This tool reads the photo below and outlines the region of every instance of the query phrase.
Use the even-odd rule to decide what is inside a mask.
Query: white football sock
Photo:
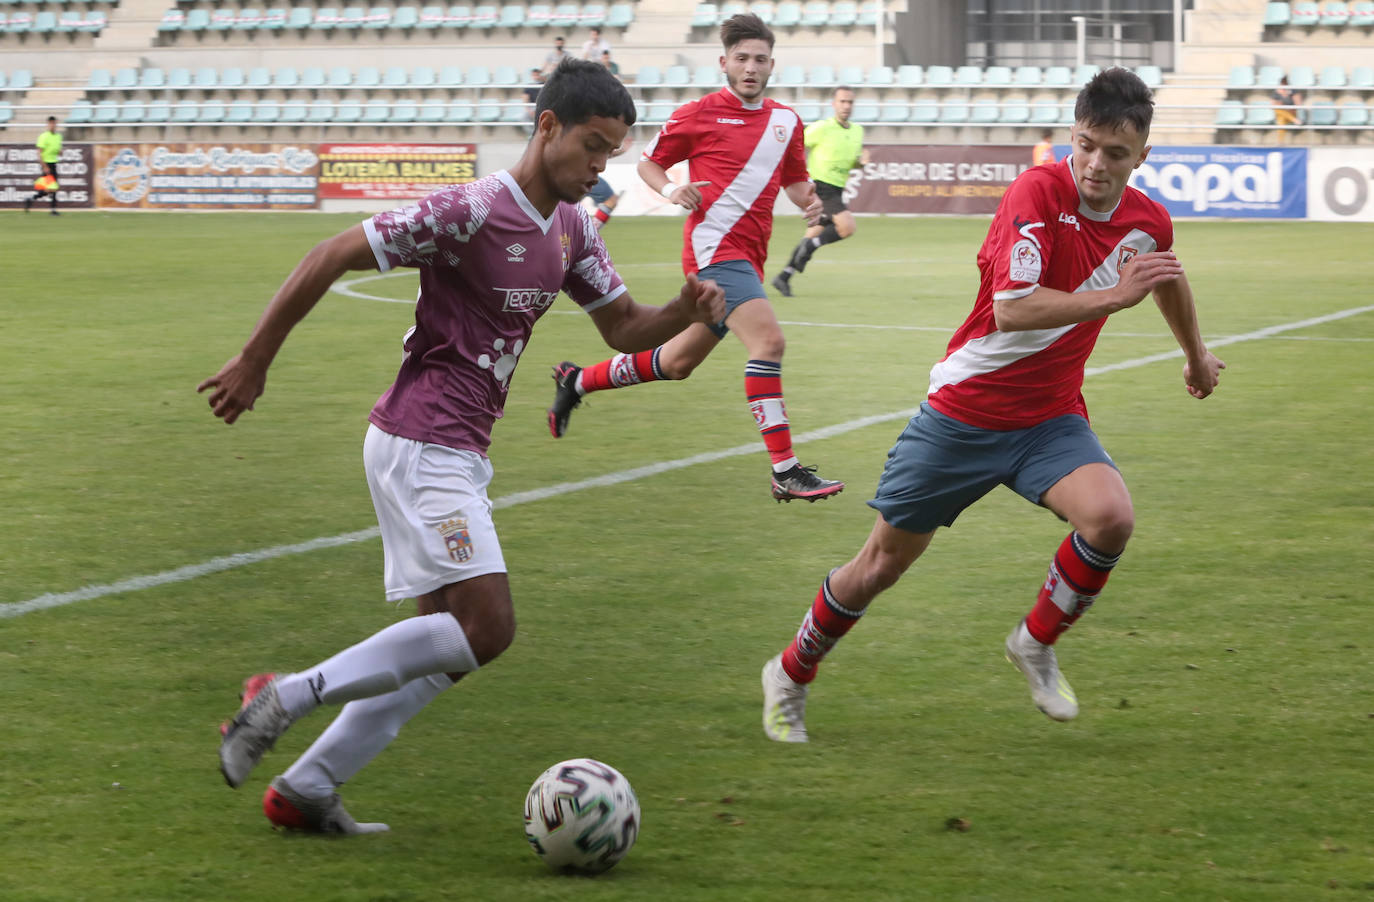
[[[296,719],[322,704],[339,704],[392,692],[420,677],[435,674],[476,671],[479,665],[457,620],[449,613],[434,613],[395,623],[316,666],[278,679],[277,689],[282,706]]]
[[[381,752],[398,734],[403,725],[443,691],[453,685],[453,680],[443,672],[415,679],[393,692],[348,702],[336,718],[310,747],[283,775],[297,793],[311,799],[326,799]]]

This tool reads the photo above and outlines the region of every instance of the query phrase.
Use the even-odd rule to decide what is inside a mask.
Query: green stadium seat
[[[167,123],[171,121],[171,107],[168,101],[160,100],[149,103],[144,121],[150,123]]]
[[[623,29],[629,26],[634,20],[634,10],[632,4],[627,2],[612,3],[608,8],[605,20],[605,27],[613,29]]]
[[[848,28],[856,25],[858,17],[858,4],[852,0],[836,0],[830,11],[827,24],[832,27]]]
[[[125,67],[117,70],[114,74],[112,85],[114,88],[122,90],[129,90],[137,87],[139,74],[137,69],[130,67]]]
[[[891,124],[898,124],[910,121],[911,109],[905,102],[891,101],[881,104],[876,122]]]
[[[1337,124],[1339,116],[1339,111],[1335,104],[1328,102],[1315,102],[1309,107],[1307,113],[1307,124],[1318,127],[1331,127]]]
[[[1260,67],[1255,75],[1254,86],[1264,88],[1277,87],[1284,76],[1284,71],[1283,67],[1270,65]]]
[[[480,30],[492,29],[496,25],[498,18],[498,11],[496,6],[483,4],[473,7],[472,19],[469,27]]]
[[[780,28],[793,28],[800,25],[803,17],[803,8],[801,3],[794,0],[784,0],[776,4],[773,24]]]
[[[171,121],[177,123],[191,123],[197,121],[199,117],[199,109],[198,104],[193,101],[188,100],[184,100],[176,103],[173,107]]]
[[[419,7],[407,5],[397,8],[391,22],[391,28],[399,30],[407,30],[417,28],[419,24]]]
[[[390,114],[390,105],[387,101],[379,99],[373,99],[365,102],[361,122],[376,124],[388,121]]]
[[[445,14],[443,25],[447,28],[466,28],[471,27],[473,20],[473,12],[470,6],[463,4],[451,5]]]
[[[252,102],[245,100],[238,100],[230,103],[223,118],[229,123],[240,124],[250,122],[253,118],[254,108]]]
[[[139,80],[139,87],[146,90],[160,89],[166,86],[166,73],[161,68],[155,67],[149,67],[141,70]]]
[[[417,28],[427,30],[440,28],[444,23],[445,19],[445,11],[443,7],[439,6],[426,6],[421,9],[419,21]]]
[[[28,32],[32,28],[33,15],[27,12],[21,11],[10,14],[6,32],[15,34]]]
[[[240,10],[235,20],[234,26],[235,30],[256,30],[262,26],[263,20],[263,11],[259,8],[245,8]]]
[[[440,100],[426,100],[419,108],[416,118],[418,122],[431,123],[438,123],[444,120],[446,111],[444,102]]]
[[[412,123],[417,121],[419,117],[419,107],[413,100],[403,99],[397,101],[392,107],[388,121],[395,123]]]
[[[56,25],[52,30],[61,33],[67,33],[77,31],[83,21],[84,16],[78,11],[68,10],[59,13]]]
[[[220,87],[235,88],[243,87],[245,83],[246,79],[244,71],[240,68],[236,67],[231,67],[223,70],[220,74]]]
[[[605,25],[607,14],[605,3],[597,2],[583,4],[579,16],[579,26],[584,28],[601,27]]]
[[[836,83],[852,87],[864,84],[864,72],[861,66],[846,66],[840,68],[836,74]]]
[[[988,100],[979,100],[972,103],[969,115],[969,122],[978,125],[989,125],[997,123],[1000,119],[1000,110],[998,101]]]
[[[433,87],[436,83],[436,74],[434,68],[427,66],[419,66],[412,71],[409,82],[412,86],[419,87]]]
[[[718,9],[715,3],[698,3],[694,10],[690,24],[692,28],[712,28],[716,25]]]
[[[1318,4],[1312,0],[1299,0],[1291,4],[1290,24],[1296,26],[1317,26],[1320,21],[1320,10]]]
[[[912,106],[909,121],[922,124],[930,124],[938,122],[940,115],[940,105],[933,101],[919,101]]]
[[[315,100],[310,104],[306,116],[306,122],[317,123],[333,121],[335,116],[335,108],[333,102],[326,100]]]
[[[956,85],[971,86],[981,85],[983,78],[983,72],[980,66],[967,65],[956,67],[954,73],[953,80]]]
[[[343,8],[335,27],[337,30],[348,31],[361,29],[365,23],[367,12],[366,8],[355,6]]]
[[[521,83],[520,76],[514,66],[506,65],[493,67],[491,75],[491,84],[495,86],[515,86]]]
[[[922,66],[918,65],[900,65],[897,70],[897,83],[902,86],[907,87],[914,87],[924,84],[924,70]]]
[[[1264,105],[1252,105],[1246,108],[1244,124],[1248,126],[1270,126],[1275,124],[1275,112],[1272,106]]]
[[[1318,80],[1318,85],[1323,88],[1332,89],[1344,88],[1347,84],[1346,70],[1341,66],[1326,66],[1321,71]]]
[[[1319,23],[1322,27],[1341,28],[1346,26],[1350,17],[1349,7],[1345,0],[1325,0],[1319,11]]]
[[[192,83],[191,73],[189,69],[182,67],[178,67],[168,70],[167,77],[167,87],[179,89],[190,87]]]
[[[892,86],[895,82],[895,73],[891,66],[875,66],[869,69],[865,80],[868,85],[875,86]]]
[[[800,87],[805,83],[805,70],[801,65],[790,65],[784,66],[778,76],[777,83],[780,86]]]
[[[1344,126],[1367,126],[1371,123],[1370,110],[1360,101],[1347,101],[1341,105],[1338,124]]]
[[[219,71],[212,67],[203,67],[196,70],[193,84],[195,88],[206,89],[212,89],[218,86],[219,82]]]
[[[1028,123],[1030,116],[1030,109],[1029,104],[1023,101],[1010,101],[1003,104],[998,121],[1004,124],[1018,125]]]
[[[300,123],[306,121],[308,113],[308,109],[305,103],[300,101],[286,101],[281,108],[280,121],[284,123]]]
[[[346,101],[338,104],[334,111],[332,121],[343,123],[355,123],[361,120],[362,116],[362,106],[355,101]]]
[[[1244,124],[1245,114],[1243,102],[1236,100],[1226,100],[1221,103],[1217,111],[1214,124],[1219,127],[1239,127]]]
[[[252,121],[258,123],[277,123],[282,117],[280,104],[274,100],[265,100],[257,103],[253,110]]]
[[[500,8],[497,21],[497,26],[510,29],[522,29],[526,23],[526,8],[522,5],[505,5]]]
[[[686,65],[671,65],[663,72],[663,83],[672,86],[689,86],[691,77],[689,69]]]
[[[88,77],[87,90],[105,90],[110,89],[113,85],[113,75],[108,69],[98,68],[92,70]]]
[[[966,103],[955,101],[946,103],[941,106],[940,123],[959,124],[968,122],[970,117],[970,106]]]
[[[279,8],[269,8],[264,11],[263,19],[259,29],[270,31],[279,31],[286,27],[288,20],[288,9]]]
[[[1013,76],[1011,68],[1006,66],[989,66],[982,74],[982,81],[984,85],[996,87],[1006,87],[1012,85],[1012,80]]]
[[[1281,27],[1289,24],[1291,16],[1289,3],[1284,0],[1275,0],[1266,4],[1263,21],[1263,25],[1267,27]]]
[[[808,0],[803,6],[799,24],[803,27],[821,28],[828,24],[829,18],[829,3],[824,0]]]
[[[1349,24],[1354,27],[1369,27],[1374,26],[1374,0],[1358,0],[1350,5],[1350,19]]]
[[[214,10],[211,14],[208,30],[213,31],[227,31],[233,28],[237,18],[237,14],[235,10],[228,8],[219,8]]]
[[[223,102],[216,100],[212,100],[200,105],[197,115],[197,122],[206,123],[215,123],[224,121],[226,114],[225,106]]]
[[[10,90],[26,90],[34,86],[34,81],[31,71],[26,69],[17,69],[10,72],[9,83]]]
[[[398,66],[387,67],[383,75],[382,80],[382,86],[395,88],[408,86],[409,82],[409,76],[405,68]]]
[[[178,8],[165,10],[158,25],[158,32],[175,32],[180,30],[184,25],[186,21],[186,12]]]
[[[1230,70],[1227,85],[1230,88],[1248,88],[1255,86],[1255,70],[1250,66],[1233,66]]]
[[[295,67],[279,67],[274,71],[273,76],[272,83],[274,87],[288,88],[296,86],[299,82],[299,76]]]
[[[337,7],[319,7],[315,9],[310,26],[311,30],[333,30],[341,20]]]
[[[317,66],[307,67],[301,71],[298,86],[305,88],[320,88],[326,86],[326,80],[324,68]]]
[[[314,10],[306,6],[291,7],[285,28],[292,30],[305,30],[313,27],[314,17]]]
[[[478,104],[476,108],[474,119],[479,122],[486,123],[490,123],[499,121],[502,111],[500,102],[492,100],[486,100]]]
[[[443,87],[456,87],[463,85],[463,75],[461,67],[453,65],[448,65],[440,68],[438,76],[438,86]]]
[[[1288,82],[1291,87],[1301,89],[1311,88],[1316,85],[1315,70],[1310,66],[1293,66],[1288,73]]]
[[[951,67],[942,65],[929,66],[925,70],[925,84],[937,87],[947,87],[953,85],[954,81],[954,71]]]
[[[92,118],[93,106],[89,100],[81,99],[76,101],[68,112],[65,121],[69,124],[84,124],[90,122]]]
[[[806,77],[806,84],[813,86],[826,87],[830,87],[837,84],[836,74],[832,66],[826,65],[818,65],[812,67]]]
[[[197,32],[208,30],[210,25],[210,12],[202,8],[194,8],[187,11],[184,25],[182,26],[183,30]]]
[[[122,124],[137,124],[144,121],[146,114],[146,108],[144,103],[137,101],[133,101],[125,104],[120,108],[117,123]]]
[[[1052,87],[1069,87],[1073,85],[1073,80],[1072,71],[1066,66],[1050,66],[1043,71],[1043,84]]]
[[[353,83],[359,87],[377,87],[381,85],[382,78],[380,70],[374,66],[363,66],[358,71]],[[344,71],[348,72],[346,68]],[[350,76],[353,74],[349,72]]]
[[[363,29],[378,30],[391,28],[393,20],[393,10],[389,7],[370,7],[363,24]]]
[[[1153,89],[1160,87],[1163,83],[1163,75],[1162,70],[1159,66],[1149,65],[1143,65],[1136,68],[1135,72],[1147,86]]]
[[[49,33],[57,30],[58,22],[56,14],[48,10],[45,10],[34,13],[32,23],[28,29],[30,32],[43,33]]]
[[[1043,74],[1041,68],[1037,66],[1026,65],[1017,67],[1013,73],[1013,84],[1019,86],[1037,86],[1041,84],[1043,80]]]
[[[247,87],[260,88],[271,87],[271,71],[266,67],[251,67],[246,74],[246,79],[245,83]]]

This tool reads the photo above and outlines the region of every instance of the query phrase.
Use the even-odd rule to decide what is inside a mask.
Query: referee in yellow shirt
[[[51,190],[38,189],[32,197],[25,200],[25,213],[30,210],[34,202],[49,195],[52,215],[58,215],[57,204],[57,164],[61,157],[62,143],[62,135],[57,129],[57,117],[50,116],[47,121],[48,129],[40,134],[36,142],[45,177],[52,177]]]
[[[834,116],[811,124],[805,129],[804,142],[808,155],[808,170],[816,186],[817,194],[823,205],[823,213],[817,225],[811,226],[795,249],[789,263],[771,283],[783,296],[792,297],[790,279],[803,270],[818,247],[847,238],[855,232],[854,218],[843,199],[843,190],[850,170],[867,160],[867,154],[863,149],[863,127],[850,121],[856,93],[849,86],[836,87],[832,101]]]

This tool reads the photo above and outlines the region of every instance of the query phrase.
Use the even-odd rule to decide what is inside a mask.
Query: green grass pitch
[[[784,381],[793,426],[803,459],[849,487],[828,503],[777,505],[768,497],[767,462],[742,394],[743,347],[729,338],[690,380],[592,396],[559,441],[545,431],[550,364],[606,357],[596,329],[564,298],[540,323],[517,371],[493,447],[497,517],[516,601],[519,637],[506,655],[440,698],[343,791],[356,817],[390,822],[389,835],[337,841],[272,833],[258,808],[262,790],[327,723],[328,711],[299,723],[237,793],[217,774],[216,725],[234,710],[238,680],[259,669],[304,667],[409,613],[381,602],[381,542],[372,538],[197,574],[207,561],[357,532],[375,525],[360,464],[366,412],[393,377],[412,306],[414,274],[366,280],[328,296],[285,345],[256,409],[231,428],[213,419],[193,387],[237,351],[279,281],[308,247],[358,218],[303,214],[77,214],[1,218],[0,389],[0,899],[9,900],[727,900],[1358,900],[1374,892],[1374,627],[1367,594],[1374,579],[1374,225],[1181,222],[1176,246],[1197,295],[1203,331],[1228,366],[1217,394],[1199,403],[1184,392],[1178,358],[1141,362],[1176,347],[1151,302],[1111,318],[1084,386],[1095,427],[1122,469],[1137,506],[1137,533],[1101,600],[1059,647],[1084,710],[1074,723],[1053,724],[1032,708],[1023,678],[1001,658],[1002,637],[1030,605],[1065,526],[1002,489],[969,511],[831,654],[810,696],[810,746],[772,745],[761,734],[758,670],[790,637],[826,572],[858,549],[874,519],[866,502],[906,411],[923,397],[929,368],[971,305],[985,219],[861,219],[856,237],[824,250],[777,308],[788,339]],[[617,870],[594,880],[554,876],[524,846],[520,810],[527,786],[551,762],[578,755],[606,759],[633,781],[644,811],[640,842]],[[679,285],[680,222],[616,219],[604,235],[635,297],[656,304]],[[524,493],[748,445],[759,450],[532,498]],[[16,604],[124,581],[128,590],[20,613]],[[771,255],[784,260],[801,226],[780,218]]]

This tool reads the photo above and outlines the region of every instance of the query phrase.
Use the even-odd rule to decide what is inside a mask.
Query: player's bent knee
[[[1133,510],[1129,506],[1119,507],[1106,508],[1096,511],[1081,524],[1076,526],[1080,535],[1093,547],[1106,553],[1118,553],[1125,547],[1133,532],[1134,526]]]

